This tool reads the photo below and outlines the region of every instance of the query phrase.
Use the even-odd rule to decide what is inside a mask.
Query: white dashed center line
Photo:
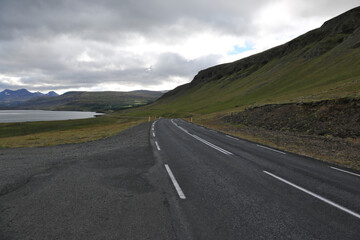
[[[233,137],[229,135],[226,135],[227,137],[235,140],[240,140],[237,138]]]
[[[360,215],[359,214],[340,205],[334,202],[323,197],[308,190],[299,186],[273,174],[266,171],[262,171],[265,173],[293,187],[310,195],[330,205],[339,209],[360,219]]]
[[[266,147],[265,146],[257,145],[259,147],[269,150],[283,154],[287,154],[281,151]]]
[[[157,141],[155,141],[156,146],[158,151],[160,151],[161,150]]]
[[[360,175],[355,173],[344,170],[334,167],[330,167],[332,166],[329,167],[335,170],[343,172],[354,175],[360,177]]]
[[[169,176],[170,176],[172,182],[178,194],[181,199],[186,199],[186,197],[179,185],[172,172],[170,168],[166,163],[165,166],[165,167],[167,171]]]

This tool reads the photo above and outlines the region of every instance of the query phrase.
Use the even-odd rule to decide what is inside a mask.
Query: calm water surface
[[[76,119],[82,119],[95,117],[97,115],[101,115],[103,114],[92,112],[87,112],[65,111],[55,111],[33,110],[0,110],[0,123],[18,122],[39,121],[65,120]]]

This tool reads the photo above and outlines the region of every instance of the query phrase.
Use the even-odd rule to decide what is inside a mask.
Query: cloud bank
[[[248,1],[195,0],[169,1],[151,0],[123,1],[109,0],[100,1],[94,0],[31,0],[18,0],[12,1],[0,0],[0,90],[7,88],[13,89],[24,88],[35,91],[44,91],[55,90],[61,93],[70,90],[102,91],[107,90],[125,91],[139,89],[165,90],[190,81],[199,70],[218,64],[239,59],[283,43],[316,27],[320,27],[323,22],[356,6],[359,2],[350,0],[338,1],[283,0],[275,1],[256,0]]]

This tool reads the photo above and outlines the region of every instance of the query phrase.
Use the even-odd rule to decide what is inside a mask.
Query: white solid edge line
[[[155,141],[156,146],[159,152],[161,150],[157,141]]]
[[[178,128],[185,132],[189,134],[189,132],[187,130],[180,126],[177,126]]]
[[[270,148],[260,145],[257,144],[257,146],[262,148],[276,152],[283,154],[287,154],[284,152],[280,151]]]
[[[334,167],[328,166],[331,168],[335,170],[341,171],[346,173],[354,175],[360,177],[360,175],[349,171],[344,170]]]
[[[171,121],[175,126],[178,126],[173,120],[172,118]]]
[[[232,153],[213,144],[195,135],[191,134],[185,129],[182,127],[177,125],[173,122],[171,122],[175,125],[181,130],[194,138],[215,149],[227,155],[232,155]]]
[[[356,217],[360,219],[360,214],[359,214],[336,203],[312,192],[299,186],[288,181],[282,178],[275,175],[264,170],[263,172],[285,183],[314,197],[328,204]]]
[[[179,185],[172,172],[169,166],[167,165],[169,164],[165,164],[165,167],[168,173],[168,175],[169,175],[176,190],[178,194],[181,199],[186,199],[186,197]]]
[[[240,140],[237,138],[233,137],[229,135],[225,135],[228,137],[235,140]]]

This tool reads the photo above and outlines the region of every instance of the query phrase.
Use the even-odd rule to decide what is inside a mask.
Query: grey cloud
[[[115,51],[117,47],[132,43],[135,39],[142,38],[146,42],[160,42],[171,46],[181,42],[193,34],[208,31],[221,35],[256,37],[257,27],[254,23],[256,15],[264,6],[282,1],[250,0],[184,0],[180,1],[148,0],[47,0],[0,0],[0,74],[20,78],[21,84],[13,85],[0,79],[0,88],[18,88],[22,87],[42,91],[96,86],[102,83],[137,84],[145,87],[163,83],[174,77],[190,79],[201,69],[217,64],[221,56],[211,54],[211,48],[208,54],[188,61],[178,52],[159,53],[155,52],[140,54],[125,50]],[[357,1],[352,0],[334,1],[293,0],[291,12],[300,18],[322,16],[331,17],[357,5]],[[96,61],[80,62],[75,59],[86,50]],[[147,68],[152,65],[151,72]],[[150,58],[147,54],[154,54]]]
[[[220,56],[214,55],[203,56],[203,57],[191,60],[187,60],[178,54],[174,53],[165,53],[160,56],[157,63],[153,67],[153,72],[160,76],[172,76],[191,77],[195,73],[202,69],[216,64]]]
[[[239,35],[254,31],[252,21],[257,12],[264,6],[273,4],[280,1],[250,0],[196,0],[169,1],[157,0],[104,0],[100,1],[96,0],[16,0],[12,1],[0,0],[0,40],[8,40],[23,37],[29,37],[37,39],[52,38],[57,35],[67,35],[81,38],[107,41],[131,38],[131,33],[137,33],[150,38],[163,38],[165,34],[180,35],[211,28],[216,32]],[[359,1],[353,0],[334,1],[324,0],[315,1],[311,0],[293,0],[291,4],[294,14],[303,17],[309,17],[321,15],[332,16],[357,5]]]
[[[355,7],[359,6],[359,1],[357,0],[334,1],[330,0],[319,0],[313,1],[293,0],[291,5],[293,14],[303,18],[314,17],[314,16],[319,17],[331,18]]]
[[[106,70],[94,71],[86,69],[81,70],[74,68],[63,69],[56,71],[48,71],[38,72],[29,77],[25,77],[21,78],[21,85],[17,86],[13,86],[13,88],[25,88],[33,90],[42,91],[51,89],[56,90],[56,89],[79,88],[86,86],[95,86],[100,83],[115,83],[127,85],[134,83],[139,84],[145,87],[153,86],[169,80],[169,77],[177,77],[186,78],[190,80],[196,72],[206,67],[213,65],[217,62],[218,56],[214,55],[210,55],[195,59],[189,61],[175,53],[167,53],[161,55],[158,59],[157,63],[149,69],[141,67],[122,70]],[[0,82],[0,87],[3,86],[10,87],[10,86]]]
[[[191,0],[175,1],[144,0],[130,1],[117,1],[107,0],[103,1],[91,0],[35,0],[31,1],[23,0],[10,1],[2,0],[0,4],[0,39],[7,39],[17,38],[23,35],[37,38],[51,37],[55,34],[65,34],[94,39],[117,37],[126,37],[125,32],[132,32],[144,34],[148,36],[162,34],[164,29],[173,28],[174,25],[180,24],[184,21],[193,23],[185,28],[190,30],[200,30],[204,28],[212,28],[221,31],[225,30],[231,33],[245,31],[248,26],[245,21],[266,0],[240,1],[213,1],[195,1]],[[181,34],[184,29],[179,29]]]

